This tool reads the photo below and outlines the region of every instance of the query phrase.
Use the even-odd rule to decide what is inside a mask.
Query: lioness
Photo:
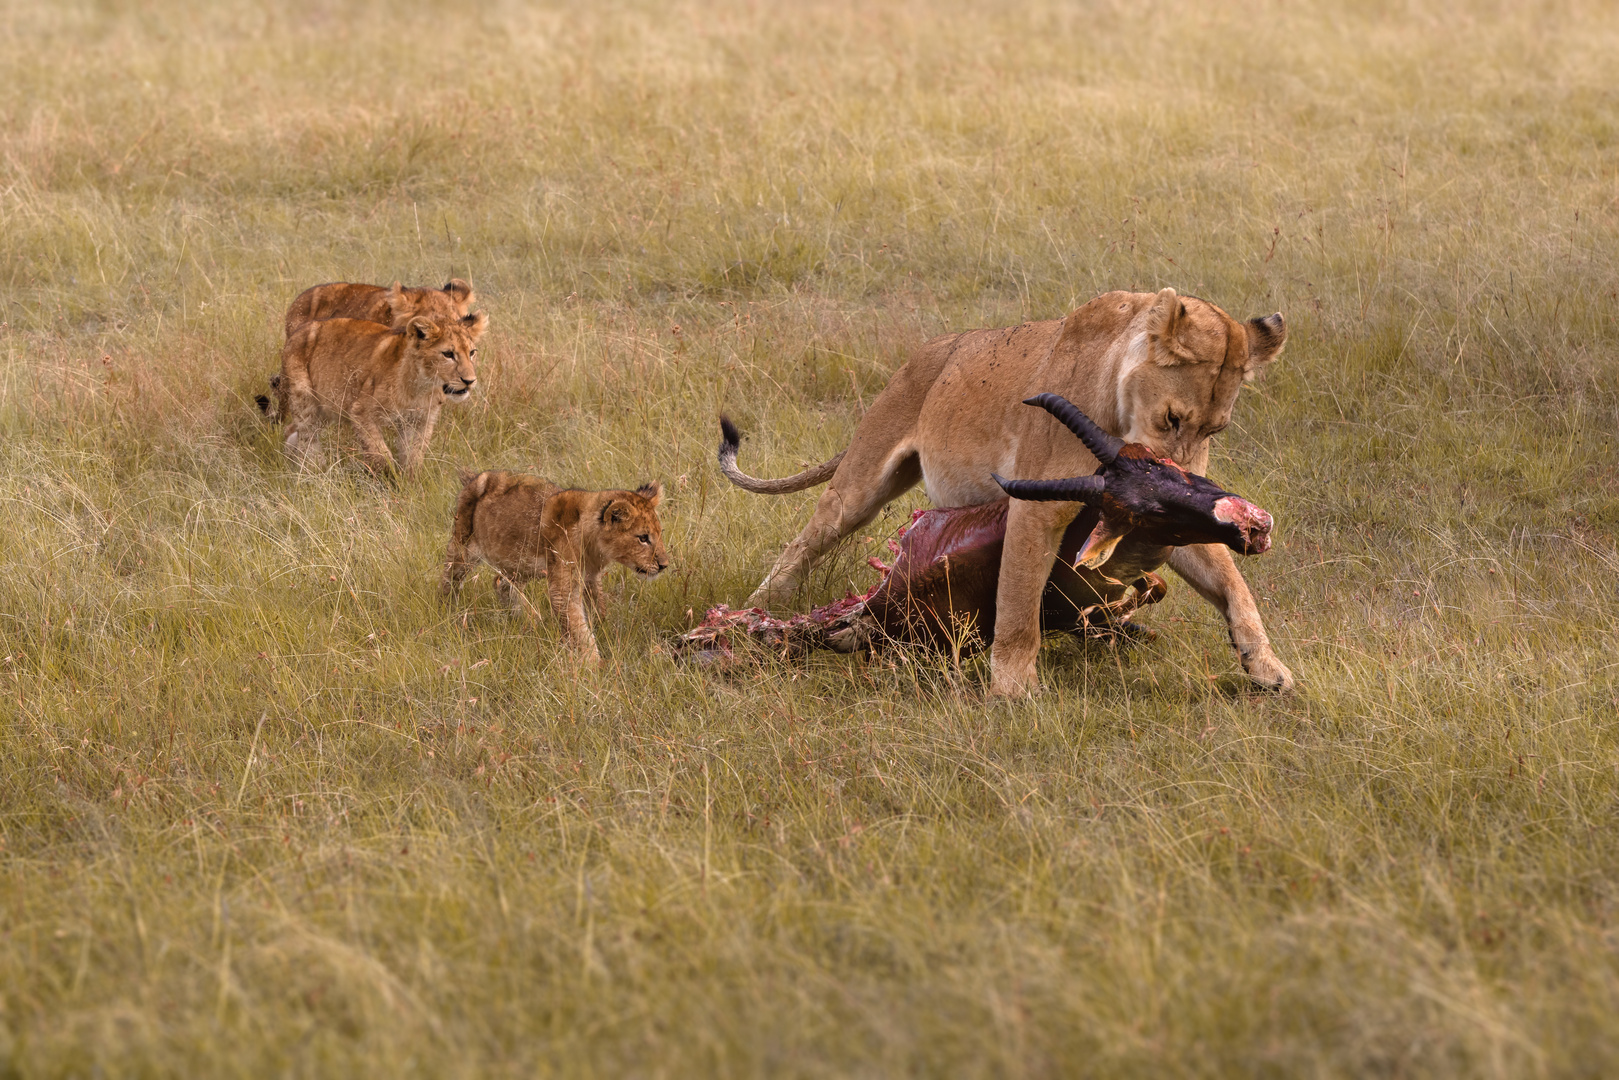
[[[339,414],[349,419],[358,434],[366,463],[375,471],[392,472],[395,463],[381,429],[385,422],[399,429],[404,471],[412,472],[419,467],[444,402],[465,401],[474,386],[476,346],[488,320],[482,312],[455,318],[443,315],[415,315],[397,329],[364,320],[342,318],[306,323],[284,345],[281,374],[270,381],[278,400],[280,418],[286,426],[284,449],[302,465],[318,453],[321,429]]]
[[[1055,480],[995,479],[1012,499],[1085,504],[1067,528],[1041,599],[1041,632],[1082,636],[1120,629],[1140,606],[1159,602],[1168,589],[1156,571],[1176,547],[1200,543],[1220,544],[1241,555],[1260,555],[1269,549],[1273,519],[1265,510],[1137,444],[1128,444],[1104,432],[1071,403],[1055,394],[1040,394],[1024,403],[1043,408],[1070,429],[1102,464],[1092,475]],[[892,568],[870,559],[884,577],[862,596],[850,595],[784,620],[757,608],[734,611],[722,605],[707,611],[701,625],[676,639],[676,652],[708,659],[727,659],[736,640],[751,639],[786,657],[824,646],[842,652],[882,648],[891,643],[908,643],[949,652],[955,659],[995,640],[996,598],[1010,500],[1003,498],[993,502],[919,512],[901,531]]]
[[[393,326],[416,315],[448,315],[454,318],[463,318],[476,298],[472,288],[465,280],[454,278],[439,289],[420,287],[403,288],[397,280],[391,287],[345,282],[331,282],[307,288],[294,299],[285,316],[285,335],[289,340],[298,329],[309,322],[341,318],[361,319]]]
[[[475,475],[463,474],[464,484],[458,498],[440,590],[447,596],[455,595],[469,569],[481,558],[497,570],[496,593],[518,612],[526,606],[518,591],[526,581],[547,576],[550,605],[561,623],[564,640],[589,663],[598,662],[599,654],[585,611],[586,602],[598,617],[603,611],[600,580],[612,563],[621,563],[650,580],[669,566],[657,513],[662,487],[656,482],[634,490],[586,491],[560,488],[539,477],[506,471],[486,471]]]
[[[730,432],[720,451],[721,468],[733,482],[751,491],[780,494],[832,481],[812,516],[746,603],[768,608],[792,594],[816,560],[919,480],[936,506],[977,505],[1002,496],[992,473],[1036,479],[1081,475],[1096,469],[1095,456],[1061,432],[1057,419],[1019,403],[1044,391],[1063,395],[1111,433],[1175,461],[1195,473],[1207,473],[1210,438],[1228,424],[1240,386],[1279,356],[1287,333],[1280,313],[1238,322],[1212,303],[1165,289],[1157,293],[1112,292],[1097,297],[1060,319],[949,335],[925,343],[904,363],[866,413],[844,453],[786,480],[757,480],[738,471]],[[999,570],[990,693],[1021,696],[1035,689],[1041,595],[1065,531],[1082,504],[1013,500],[1008,511],[1004,555]],[[1203,544],[1174,549],[1168,564],[1223,613],[1246,672],[1259,684],[1281,690],[1292,685],[1293,676],[1272,650],[1254,601],[1226,547]]]

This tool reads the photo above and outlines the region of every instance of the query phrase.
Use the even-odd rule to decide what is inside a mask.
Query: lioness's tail
[[[782,494],[800,491],[830,481],[847,450],[842,451],[827,461],[790,477],[779,479],[759,479],[740,472],[735,463],[741,435],[729,418],[722,415],[720,421],[722,440],[718,450],[718,460],[721,471],[732,483],[750,492],[765,494]]]
[[[276,422],[282,420],[285,407],[282,389],[282,375],[272,375],[269,381],[270,395],[257,395],[255,401],[262,418],[270,422]]]

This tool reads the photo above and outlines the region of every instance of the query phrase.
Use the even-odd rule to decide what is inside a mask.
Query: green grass
[[[1619,1072],[1619,548],[1618,13],[1601,4],[790,4],[8,3],[0,13],[0,702],[0,1060],[7,1075],[947,1075],[1598,1076]],[[1172,285],[1243,317],[1282,309],[1291,340],[1272,376],[1245,391],[1210,473],[1277,515],[1276,549],[1242,564],[1299,690],[1282,698],[1247,690],[1216,613],[1175,580],[1148,646],[1051,646],[1032,702],[987,704],[984,665],[833,657],[723,676],[673,664],[662,644],[711,602],[740,600],[807,516],[815,493],[770,500],[724,486],[711,462],[720,408],[743,424],[747,468],[775,475],[835,453],[909,348],[938,331],[1055,316],[1103,289]],[[387,488],[347,461],[324,476],[290,473],[251,405],[277,361],[281,312],[299,288],[331,278],[431,283],[468,276],[491,317],[478,401],[445,417],[420,481]],[[483,575],[449,608],[435,589],[460,464],[530,468],[572,485],[664,482],[672,572],[649,586],[612,576],[599,675],[573,672],[549,623],[533,632],[500,610]],[[805,603],[867,580],[858,543],[819,573]],[[880,537],[921,501],[913,492],[870,530]]]

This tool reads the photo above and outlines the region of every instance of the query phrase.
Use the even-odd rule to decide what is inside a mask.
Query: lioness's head
[[[1239,389],[1279,356],[1286,339],[1285,322],[1279,313],[1238,322],[1215,305],[1195,297],[1180,297],[1172,288],[1164,288],[1139,317],[1141,332],[1132,344],[1130,363],[1118,386],[1118,398],[1125,441],[1148,445],[1156,454],[1199,469],[1206,466],[1209,439],[1228,425]]]
[[[480,312],[454,318],[431,315],[416,315],[409,320],[403,331],[407,339],[407,363],[413,364],[417,382],[427,394],[436,388],[446,401],[459,402],[468,397],[476,381],[474,360],[477,352],[476,345],[487,323],[487,316]]]
[[[661,525],[657,512],[662,492],[660,483],[653,483],[632,491],[613,491],[599,511],[597,544],[610,558],[629,567],[642,577],[653,578],[669,566],[669,560],[662,539]]]

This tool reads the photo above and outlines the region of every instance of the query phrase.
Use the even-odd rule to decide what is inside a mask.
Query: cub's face
[[[661,524],[656,511],[661,498],[661,484],[653,483],[632,492],[618,492],[602,507],[599,518],[600,530],[599,541],[614,560],[633,569],[638,575],[651,579],[668,567],[669,561],[662,539]]]
[[[476,381],[475,361],[477,343],[487,323],[487,316],[481,312],[457,318],[419,316],[411,319],[405,328],[409,353],[408,361],[414,365],[417,383],[428,393],[438,393],[447,402],[461,402],[468,397]]]

